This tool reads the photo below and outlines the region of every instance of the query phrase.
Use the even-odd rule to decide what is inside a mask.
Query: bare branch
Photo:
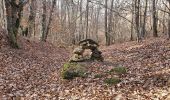
[[[11,6],[16,7],[18,8],[19,6],[12,0],[13,1],[7,0],[5,1],[11,5]]]
[[[133,24],[132,21],[131,21],[125,17],[123,16],[118,12],[114,10],[107,7],[107,9],[109,9],[111,11],[116,13],[117,15],[118,13],[118,17],[119,16],[127,21],[132,24]],[[98,1],[94,2],[92,1],[88,1],[94,4],[97,4],[102,6],[106,8],[106,6]]]
[[[170,11],[170,9],[167,4],[163,1],[162,1],[166,8]],[[169,0],[167,0],[167,1],[168,1]]]
[[[170,14],[170,12],[167,11],[162,9],[157,9],[168,14]]]
[[[20,0],[19,6],[25,6],[29,1],[30,0]]]

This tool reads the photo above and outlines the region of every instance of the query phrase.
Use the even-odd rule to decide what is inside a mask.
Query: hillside
[[[85,78],[76,78],[72,80],[65,80],[61,79],[60,75],[60,71],[63,64],[69,60],[70,54],[68,49],[56,47],[49,43],[42,42],[30,41],[26,39],[21,39],[20,41],[21,49],[14,49],[7,47],[0,48],[0,98],[5,100],[18,99],[16,100],[25,99],[39,99],[68,100],[100,100],[98,99],[107,100],[132,100],[136,99],[141,100],[149,100],[153,99],[170,100],[170,77],[170,64],[170,41],[160,38],[155,39],[150,39],[146,40],[141,43],[133,42],[129,42],[120,44],[116,44],[108,47],[102,47],[100,48],[103,53],[105,60],[104,62],[82,62],[87,67],[89,75]],[[127,69],[127,73],[120,76],[122,81],[116,85],[106,85],[103,80],[113,76],[110,74],[106,74],[102,77],[94,78],[95,75],[101,75],[105,73],[111,69],[117,66],[123,66]]]

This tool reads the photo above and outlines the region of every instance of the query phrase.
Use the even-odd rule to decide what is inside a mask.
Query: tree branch
[[[5,1],[11,5],[11,6],[16,7],[18,8],[19,6],[12,0],[13,1],[7,0]]]
[[[167,11],[162,9],[157,9],[168,14],[170,14],[170,12]]]
[[[170,9],[166,3],[162,1],[166,8],[170,11]],[[167,0],[167,1],[168,1],[168,0]],[[170,1],[169,1],[169,2],[170,2]]]
[[[28,2],[30,0],[20,0],[20,2],[18,6],[25,6]]]
[[[107,7],[107,10],[108,9],[113,12],[117,14],[119,15],[117,16],[119,16],[127,21],[132,24],[133,24],[132,21],[131,21],[125,17],[123,16],[118,12],[114,10]],[[103,4],[97,1],[94,2],[90,0],[88,1],[91,2],[91,3],[100,5],[106,8],[106,6]]]

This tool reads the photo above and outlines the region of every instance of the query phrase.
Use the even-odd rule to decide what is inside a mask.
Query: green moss
[[[101,78],[105,75],[101,74],[97,74],[93,77],[96,78]]]
[[[104,80],[105,83],[109,85],[114,85],[119,83],[120,82],[122,81],[118,78],[108,78]]]
[[[86,77],[86,70],[83,65],[81,65],[77,63],[65,63],[63,66],[62,70],[61,71],[61,75],[63,79],[72,79],[76,77],[82,77],[82,78]]]
[[[125,74],[127,72],[125,67],[117,67],[111,70],[111,71],[116,73],[119,74]]]

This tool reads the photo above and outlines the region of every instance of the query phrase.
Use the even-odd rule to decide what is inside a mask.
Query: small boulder
[[[81,64],[75,63],[65,63],[63,66],[62,70],[61,71],[61,75],[63,79],[72,79],[76,77],[82,77],[82,78],[86,77],[86,71],[85,67]]]
[[[94,60],[103,61],[104,59],[102,56],[102,52],[98,50],[98,45],[99,47],[98,43],[90,39],[87,39],[83,40],[79,42],[79,46],[73,50],[73,55],[70,59],[70,62],[78,62],[86,60],[89,60],[85,58],[88,58],[83,56],[85,55],[83,55],[85,50],[91,50],[90,57],[89,61],[90,60]]]
[[[83,46],[78,46],[80,47],[76,47],[73,51],[74,54],[82,55],[84,51],[85,50],[81,47]]]
[[[101,54],[102,54],[101,50],[100,52],[97,48],[93,50],[91,55],[91,59],[94,60],[103,61],[104,59]]]

